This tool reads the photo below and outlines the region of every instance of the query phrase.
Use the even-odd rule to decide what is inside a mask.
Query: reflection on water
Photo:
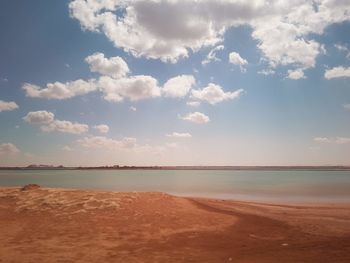
[[[169,171],[161,170],[58,170],[40,170],[38,171],[0,171],[0,186],[20,186],[30,183],[36,183],[48,187],[98,189],[118,191],[157,191],[184,196],[194,196],[253,201],[272,202],[350,202],[350,171],[212,171],[173,170]]]

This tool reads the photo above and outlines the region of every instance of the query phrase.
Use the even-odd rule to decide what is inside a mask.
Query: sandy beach
[[[135,192],[127,193],[80,190],[37,188],[23,190],[19,188],[0,188],[0,262],[345,262],[350,262],[350,205],[341,204],[304,206],[262,204],[213,199],[177,197],[162,193],[147,193]]]

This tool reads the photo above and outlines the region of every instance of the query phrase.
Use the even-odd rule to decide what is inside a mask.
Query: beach
[[[180,197],[158,192],[121,192],[34,187],[26,189],[15,187],[0,188],[0,262],[350,262],[350,204],[325,204],[285,205],[190,197]]]

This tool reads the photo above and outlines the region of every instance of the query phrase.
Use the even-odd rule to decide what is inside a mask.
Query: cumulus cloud
[[[19,108],[19,107],[16,103],[11,101],[12,102],[8,102],[0,100],[0,112],[5,111],[11,111]]]
[[[350,52],[349,48],[345,45],[339,44],[335,44],[334,46],[338,51],[342,52],[346,52],[347,54],[346,53],[346,58],[350,59]]]
[[[335,67],[331,69],[327,69],[325,72],[325,75],[324,75],[326,79],[341,78],[346,78],[350,77],[350,67],[346,68],[341,66],[337,67]]]
[[[172,1],[128,1],[118,2],[106,1],[102,2],[98,1],[88,1],[78,0],[70,3],[70,8],[71,16],[79,20],[83,28],[91,31],[102,32],[113,42],[115,46],[122,48],[136,56],[144,56],[148,58],[159,58],[165,61],[176,62],[179,57],[188,57],[188,49],[197,50],[202,47],[212,45],[216,43],[220,40],[215,28],[210,24],[209,17],[203,17],[199,12],[193,12],[194,6],[191,1],[184,2],[180,1],[176,2]],[[114,11],[117,9],[121,11],[121,15],[117,15]],[[202,7],[201,9],[210,7]]]
[[[332,140],[326,137],[316,137],[312,139],[314,140],[314,141],[318,143],[330,143],[331,141]]]
[[[131,106],[129,107],[130,111],[136,112],[137,110],[137,108],[133,106]]]
[[[322,143],[333,143],[341,145],[344,144],[350,144],[350,137],[338,137],[334,138],[322,137],[317,137],[313,139],[315,142]]]
[[[69,5],[71,17],[77,19],[83,29],[103,34],[117,47],[121,48],[137,57],[141,56],[175,62],[180,58],[189,56],[190,50],[195,52],[204,47],[213,46],[223,41],[225,32],[232,27],[247,25],[252,28],[252,37],[256,39],[263,56],[271,66],[292,64],[302,68],[309,68],[315,65],[316,58],[322,51],[322,46],[312,37],[316,34],[321,34],[328,25],[349,20],[350,16],[350,1],[334,0],[280,1],[276,0],[268,1],[234,1],[230,0],[214,1],[208,0],[198,1],[194,0],[182,1],[167,0],[155,1],[142,0],[134,1],[130,0],[116,1],[82,0],[73,0]]]
[[[350,104],[345,104],[343,105],[344,109],[349,110],[350,110]]]
[[[210,51],[205,59],[201,62],[203,66],[204,65],[205,65],[215,61],[221,61],[221,59],[220,59],[216,56],[217,52],[224,49],[224,46],[222,45],[218,45],[220,46],[217,46]]]
[[[180,117],[184,120],[192,122],[199,124],[201,124],[208,123],[210,120],[210,118],[206,115],[200,112],[192,112],[194,113],[190,113],[183,117]]]
[[[56,131],[66,133],[76,134],[80,134],[88,131],[88,125],[84,124],[77,123],[73,123],[69,121],[61,120],[57,120],[56,121],[55,116],[52,112],[44,111],[37,111],[35,112],[30,112],[24,117],[23,118],[24,121],[30,124],[39,124],[43,125],[39,128],[45,132],[51,132]]]
[[[266,76],[275,74],[275,71],[271,69],[264,69],[259,71],[256,73],[261,74]]]
[[[0,155],[6,155],[4,156],[13,155],[20,153],[20,151],[14,144],[10,143],[3,143],[1,144],[0,145]]]
[[[63,151],[70,152],[74,150],[72,147],[65,145],[67,146],[63,146],[62,149]]]
[[[275,25],[272,20],[270,23],[264,23],[261,25],[256,25],[253,34],[253,38],[261,41],[257,47],[261,49],[270,65],[273,67],[280,65],[296,65],[305,68],[315,67],[316,58],[322,51],[322,46],[317,42],[313,40],[307,40],[303,38],[303,28],[299,27],[298,25],[286,22],[278,21],[277,20]]]
[[[166,1],[135,1],[113,2],[105,3],[94,1],[88,1],[78,0],[70,3],[70,8],[71,16],[79,20],[81,26],[85,29],[98,32],[102,32],[118,47],[120,47],[136,56],[144,56],[150,58],[160,58],[164,61],[176,62],[179,57],[188,57],[188,48],[196,50],[203,46],[215,44],[220,40],[215,28],[210,25],[209,17],[202,17],[201,12],[193,12],[194,6],[191,1],[182,2]],[[117,8],[124,11],[122,15],[119,16],[114,12]]]
[[[335,139],[335,143],[338,144],[350,144],[350,137],[338,137]]]
[[[127,98],[133,101],[150,98],[159,97],[161,94],[161,90],[156,79],[150,76],[138,75],[126,78],[116,79],[106,76],[100,77],[98,84],[99,88],[104,94],[104,99],[108,101],[115,102],[120,102]]]
[[[189,101],[185,104],[192,107],[196,107],[200,106],[200,102],[198,101]]]
[[[180,98],[186,96],[190,90],[195,84],[195,78],[191,75],[181,75],[176,77],[175,77],[168,80],[164,85],[162,91],[165,97],[176,97]]]
[[[55,131],[65,133],[75,134],[79,134],[87,132],[89,127],[85,124],[75,123],[77,122],[73,123],[72,122],[63,120],[64,121],[58,120],[54,120],[54,121],[46,125],[41,126],[40,129],[45,132],[53,132]]]
[[[182,133],[174,132],[170,134],[166,134],[167,137],[176,138],[190,138],[193,136],[189,133]]]
[[[108,133],[109,131],[109,126],[104,124],[100,124],[102,125],[95,125],[93,128],[97,130],[101,133]]]
[[[348,51],[348,50],[347,46],[340,44],[335,44],[334,46],[337,50],[342,51]]]
[[[119,78],[124,77],[129,73],[129,69],[127,63],[120,57],[115,57],[105,58],[105,57],[103,53],[93,53],[95,54],[89,56],[85,58],[85,60],[90,66],[90,71],[95,72],[115,78]]]
[[[117,57],[111,58],[105,58],[103,53],[96,53],[87,57],[86,61],[90,64],[91,70],[99,73],[104,74],[97,79],[91,79],[86,81],[81,79],[74,81],[64,83],[58,82],[47,84],[45,89],[29,83],[24,84],[22,88],[25,90],[27,96],[32,97],[51,99],[66,99],[96,91],[102,92],[104,99],[111,102],[121,102],[127,99],[131,101],[135,101],[163,96],[165,97],[180,98],[184,97],[189,93],[196,83],[196,81],[193,75],[181,75],[171,78],[164,83],[163,87],[159,86],[158,80],[151,76],[141,75],[127,76],[128,70],[127,64],[121,71],[120,61]],[[221,87],[211,83],[203,90],[192,91],[192,97],[196,99],[205,100],[212,104],[228,99],[232,99],[238,96],[241,91],[233,92],[223,92]],[[200,102],[187,102],[191,106],[198,106]],[[133,107],[129,109],[135,111]]]
[[[94,128],[95,129],[99,131],[101,133],[108,133],[109,131],[109,126],[105,124],[101,124],[99,125],[95,125]]]
[[[247,60],[242,58],[239,53],[235,52],[231,52],[229,55],[229,62],[240,67],[241,71],[244,72],[246,71],[245,66],[248,65],[248,61]]]
[[[83,95],[96,90],[96,80],[92,79],[87,81],[80,79],[64,83],[59,82],[48,83],[44,89],[40,87],[29,83],[24,84],[22,88],[26,93],[27,97],[37,98],[54,99],[59,99],[59,100],[71,98],[76,96]]]
[[[150,98],[159,97],[161,94],[161,89],[158,85],[158,81],[154,78],[150,76],[141,75],[131,76],[126,76],[129,71],[127,64],[119,57],[105,58],[103,53],[96,53],[87,57],[86,60],[90,65],[90,69],[103,75],[98,79],[91,79],[86,81],[81,79],[74,81],[64,83],[58,82],[52,83],[48,83],[45,89],[32,84],[26,83],[22,87],[28,97],[44,98],[49,99],[66,99],[85,94],[95,91],[99,91],[103,93],[103,98],[108,101],[115,102],[121,102],[126,98],[133,101]]]
[[[302,69],[297,69],[295,70],[288,70],[288,78],[291,79],[296,80],[305,78],[305,77],[304,73]]]
[[[107,149],[111,150],[126,149],[131,149],[137,146],[135,138],[126,137],[120,140],[117,140],[109,138],[102,136],[92,136],[90,137],[85,137],[77,141],[82,146],[86,148],[97,149]]]
[[[209,83],[207,87],[206,87],[201,90],[192,90],[192,97],[199,100],[205,101],[213,105],[220,102],[227,100],[239,98],[242,94],[244,89],[240,89],[233,92],[224,92],[221,86],[211,83]]]
[[[31,124],[44,124],[51,123],[54,119],[55,115],[51,112],[45,111],[37,111],[33,112],[30,112],[24,117],[23,118],[24,121]]]

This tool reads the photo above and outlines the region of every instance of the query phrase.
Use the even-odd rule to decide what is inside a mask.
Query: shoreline
[[[230,194],[225,194],[225,196],[215,196],[215,194],[197,194],[199,195],[191,194],[184,194],[171,192],[153,191],[121,191],[109,189],[101,188],[85,188],[57,187],[50,187],[42,186],[41,189],[51,189],[63,191],[87,191],[91,192],[118,193],[154,193],[165,194],[176,197],[190,199],[217,200],[232,202],[237,202],[241,203],[262,205],[281,206],[306,207],[323,207],[334,206],[347,208],[348,206],[350,209],[350,200],[346,199],[339,201],[340,199],[329,201],[293,201],[284,199],[284,200],[276,198],[257,197],[256,199],[241,198],[230,197],[229,198]],[[8,189],[18,189],[22,187],[22,185],[6,186],[0,186],[0,191]]]
[[[17,187],[2,188],[0,190],[0,253],[3,262],[163,262],[332,262],[348,262],[350,253],[350,206],[300,206],[265,204],[208,198],[180,197],[158,192],[116,192],[92,190],[45,188],[29,188],[23,191]]]
[[[33,165],[35,166],[17,167],[0,167],[0,171],[3,170],[32,170],[36,171],[41,170],[102,170],[149,170],[171,171],[173,170],[194,171],[211,171],[215,170],[220,171],[350,171],[350,166],[346,165],[315,166],[297,166],[299,165],[293,166],[118,166],[120,165],[112,166],[106,166],[86,167],[82,166],[76,167],[77,166],[67,167],[63,166],[43,165]]]

